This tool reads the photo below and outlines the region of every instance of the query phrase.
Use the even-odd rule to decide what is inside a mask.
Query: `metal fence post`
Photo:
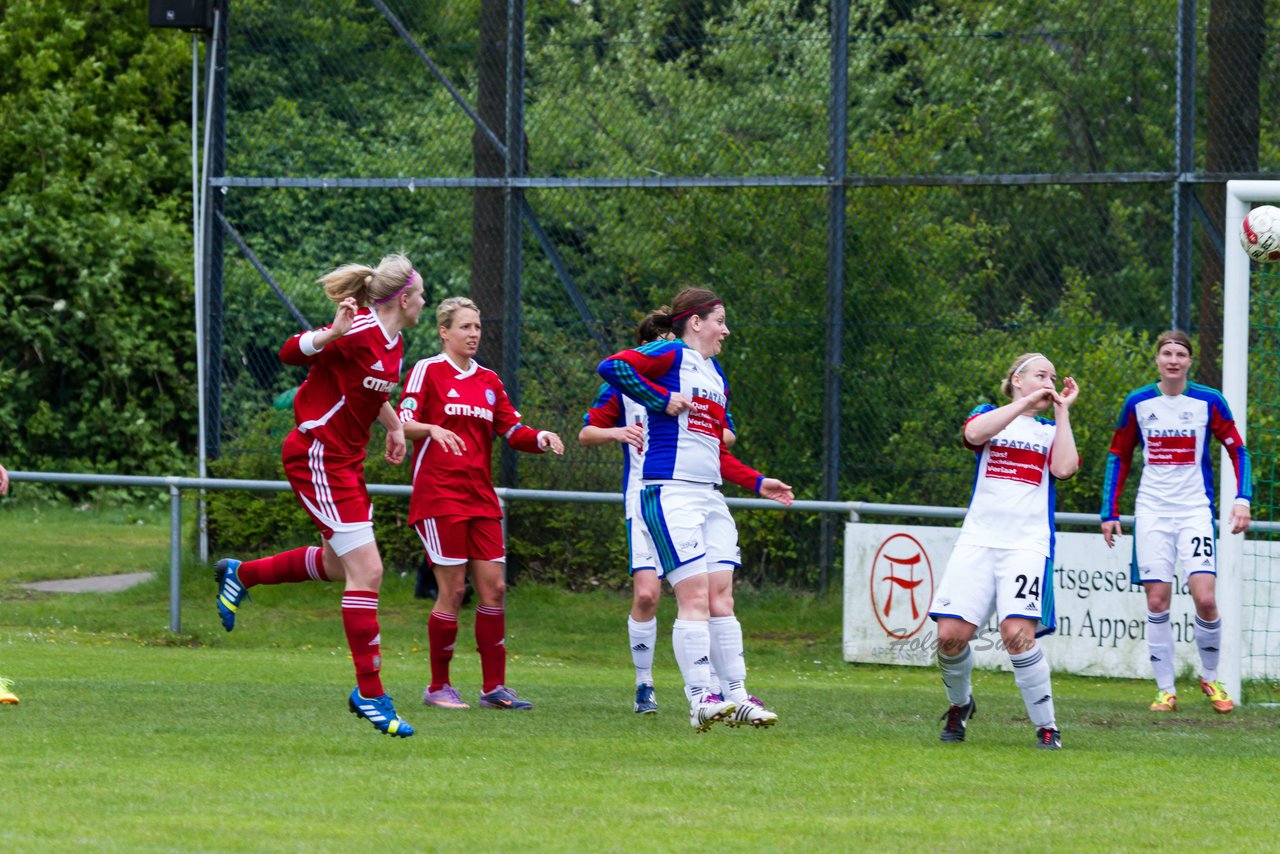
[[[848,123],[848,51],[849,9],[847,0],[834,0],[831,15],[831,76],[829,114],[829,132],[826,326],[824,367],[823,500],[835,502],[839,498],[840,442],[842,422],[841,377],[843,335],[843,296],[845,269],[846,194],[845,187]],[[820,525],[819,561],[820,565],[819,595],[826,593],[835,556],[833,526],[825,514]]]
[[[204,327],[206,360],[204,377],[206,400],[206,455],[214,459],[219,458],[222,431],[221,402],[222,397],[224,250],[223,230],[217,220],[223,214],[225,187],[213,192],[207,179],[203,193],[204,206],[201,248],[204,255],[205,274],[202,279],[205,317]],[[230,0],[221,0],[213,43],[220,49],[211,51],[210,80],[209,88],[211,111],[206,117],[206,155],[209,179],[226,176],[227,70],[229,53],[228,24]]]
[[[504,384],[513,405],[520,406],[520,369],[522,310],[522,213],[524,198],[522,189],[512,184],[512,179],[523,177],[525,156],[524,133],[524,0],[508,0],[507,17],[505,135],[506,143],[504,173],[507,182],[504,187],[504,258],[503,281],[504,295],[503,343]],[[518,453],[504,442],[501,446],[502,483],[508,487],[518,486]],[[508,582],[513,581],[511,562],[504,563],[504,575]]]
[[[181,492],[178,486],[171,482],[168,487],[170,498],[170,589],[169,601],[170,631],[176,634],[181,632],[180,607],[181,583]]]
[[[1178,329],[1189,329],[1192,267],[1192,213],[1195,205],[1194,186],[1190,181],[1194,168],[1195,131],[1194,126],[1194,101],[1196,54],[1195,32],[1196,0],[1179,0],[1178,37],[1178,60],[1175,141],[1177,163],[1175,171],[1171,291],[1171,327]]]

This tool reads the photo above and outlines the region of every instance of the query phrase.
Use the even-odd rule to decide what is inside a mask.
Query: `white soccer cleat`
[[[737,709],[736,703],[722,700],[716,701],[704,697],[700,702],[696,703],[691,707],[690,720],[694,732],[700,733],[708,731],[714,723],[730,719]]]
[[[777,714],[769,710],[757,699],[749,696],[747,699],[739,703],[735,711],[726,721],[726,726],[733,727],[748,725],[756,728],[769,727],[777,723],[778,718]]]

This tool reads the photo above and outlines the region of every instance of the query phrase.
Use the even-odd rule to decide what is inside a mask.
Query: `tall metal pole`
[[[846,191],[847,154],[849,9],[848,0],[833,0],[831,16],[831,76],[830,81],[828,181],[826,328],[824,354],[823,469],[823,500],[838,500],[842,420],[841,379],[843,337],[843,301],[845,270]],[[819,594],[825,594],[835,559],[835,528],[828,514],[823,514],[820,535],[820,568]]]
[[[207,253],[211,223],[208,216],[209,200],[208,186],[211,152],[211,139],[215,101],[215,79],[217,75],[218,51],[221,38],[221,8],[215,8],[213,26],[208,42],[206,96],[201,174],[196,197],[198,216],[195,263],[197,272],[195,302],[196,322],[198,417],[200,421],[198,432],[198,469],[200,477],[206,477],[209,444],[208,405],[208,342],[207,338],[209,257]],[[205,504],[201,497],[197,516],[198,536],[198,556],[201,561],[208,561],[207,517]]]
[[[198,452],[198,477],[207,478],[204,372],[205,368],[203,300],[202,198],[200,177],[199,112],[200,89],[199,84],[199,35],[193,32],[192,40],[191,162],[193,233],[193,290],[197,384]],[[206,514],[202,499],[198,515],[200,532],[198,547],[201,561],[208,559]]]
[[[1190,179],[1194,170],[1194,102],[1196,51],[1196,0],[1179,0],[1177,100],[1175,139],[1177,176],[1174,187],[1174,222],[1172,256],[1171,305],[1171,327],[1188,330],[1190,321],[1192,262],[1192,217],[1195,203],[1194,186]]]
[[[206,192],[204,232],[206,263],[206,347],[207,359],[206,392],[208,399],[207,445],[210,456],[216,459],[220,454],[221,424],[221,386],[224,262],[223,254],[224,233],[217,220],[224,210],[224,194],[220,192]],[[210,175],[223,178],[226,173],[225,143],[226,137],[227,77],[226,68],[229,57],[228,26],[230,0],[218,0],[218,9],[215,13],[214,41],[221,47],[213,67],[211,81],[211,110],[206,119],[207,159]]]
[[[504,292],[503,347],[504,384],[513,403],[518,407],[520,398],[520,370],[522,302],[522,224],[523,190],[508,183],[504,188],[504,258],[503,281]],[[508,0],[507,19],[505,134],[506,142],[504,173],[507,181],[523,176],[525,152],[523,124],[524,48],[524,0]],[[504,486],[516,487],[516,454],[504,444],[502,460]]]

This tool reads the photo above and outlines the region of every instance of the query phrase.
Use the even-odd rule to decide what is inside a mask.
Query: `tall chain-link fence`
[[[210,452],[226,470],[271,472],[290,417],[279,398],[303,378],[274,357],[284,337],[333,317],[315,278],[335,265],[404,250],[426,279],[428,302],[470,293],[485,313],[484,361],[500,371],[529,423],[573,440],[599,380],[593,368],[602,356],[628,345],[637,319],[687,283],[711,287],[726,299],[731,334],[722,356],[743,460],[792,484],[800,497],[961,506],[968,497],[972,462],[958,442],[962,419],[979,400],[997,400],[1000,379],[1018,353],[1042,350],[1083,388],[1073,421],[1085,469],[1060,491],[1060,509],[1095,512],[1109,435],[1126,391],[1153,379],[1153,334],[1175,323],[1197,334],[1200,378],[1217,384],[1223,180],[1232,176],[1280,176],[1280,129],[1261,107],[1280,97],[1277,3],[1259,0],[1105,3],[861,2],[842,7],[811,0],[640,0],[413,2],[406,0],[239,0],[223,5],[209,223]],[[623,564],[618,508],[511,507],[511,558],[526,571],[583,582]],[[749,578],[813,585],[831,553],[815,516],[742,513]],[[621,476],[618,450],[571,448],[563,459],[507,459],[500,478],[506,485],[567,490],[617,490]],[[433,323],[408,332],[406,365],[438,350]],[[371,467],[371,479],[405,482],[408,474]]]

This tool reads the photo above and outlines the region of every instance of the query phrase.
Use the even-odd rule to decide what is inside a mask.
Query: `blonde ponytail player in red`
[[[1000,388],[1012,401],[1002,407],[982,403],[970,413],[963,427],[963,444],[975,454],[977,469],[971,501],[960,533],[928,613],[937,622],[938,660],[950,704],[940,738],[944,742],[963,742],[977,707],[971,692],[972,655],[969,643],[994,612],[1027,712],[1036,728],[1036,748],[1059,749],[1061,745],[1052,698],[1050,669],[1035,638],[1054,629],[1052,597],[1054,482],[1074,476],[1080,464],[1068,412],[1080,393],[1074,378],[1065,377],[1059,392],[1054,365],[1041,353],[1019,355],[1009,368]],[[1051,406],[1054,420],[1038,417],[1041,411]]]
[[[400,738],[414,735],[414,729],[398,715],[381,682],[380,630],[377,614],[383,567],[373,533],[372,506],[362,473],[372,423],[377,420],[386,430],[386,460],[397,465],[405,458],[405,436],[388,396],[399,380],[403,345],[401,330],[415,325],[423,308],[423,280],[406,257],[397,254],[384,257],[376,268],[353,264],[337,268],[319,279],[327,295],[337,306],[332,324],[288,339],[279,354],[285,364],[309,367],[308,376],[294,398],[296,429],[285,439],[283,453],[284,470],[296,495],[322,534],[323,548],[305,547],[254,561],[220,560],[215,567],[218,612],[226,631],[234,630],[238,612],[249,588],[257,584],[277,584],[309,581],[343,581],[342,619],[358,682],[347,699],[350,712],[371,722],[377,731]]]

